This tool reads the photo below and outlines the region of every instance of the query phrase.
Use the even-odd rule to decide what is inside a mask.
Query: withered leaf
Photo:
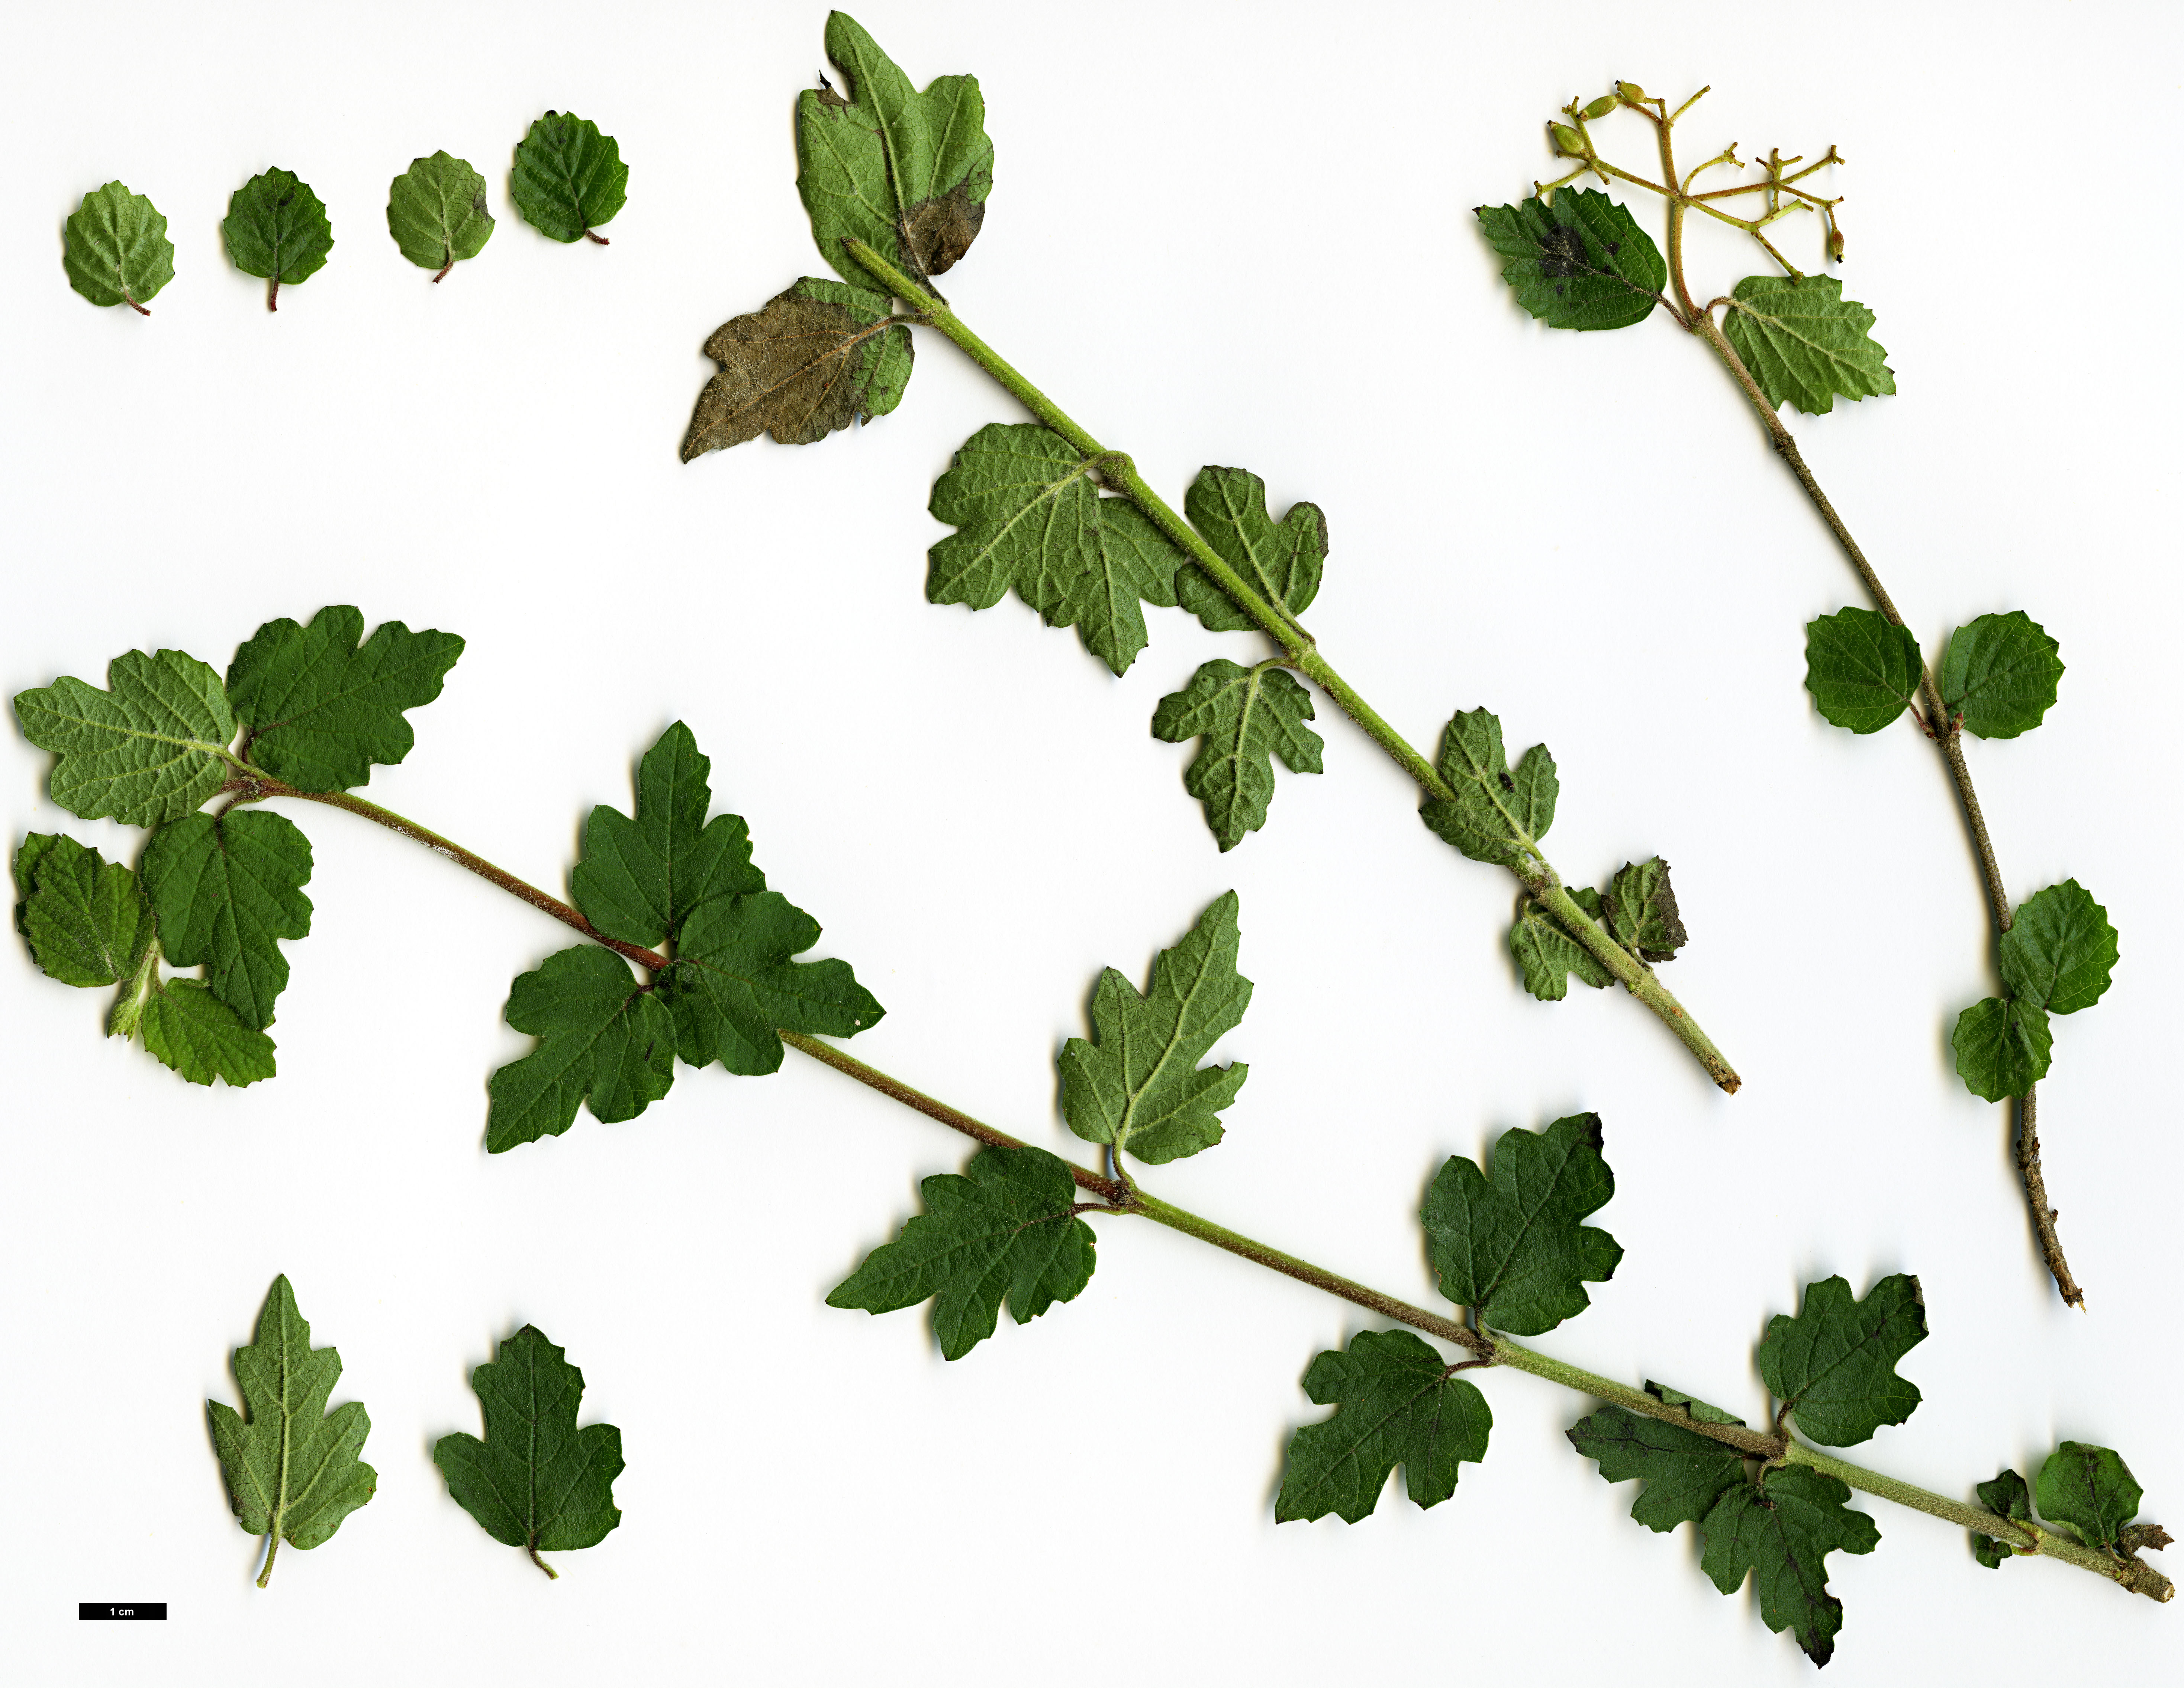
[[[703,349],[722,365],[700,395],[680,452],[682,460],[738,444],[766,432],[784,445],[813,443],[857,420],[887,414],[899,404],[911,370],[912,345],[907,327],[889,325],[891,307],[884,297],[834,281],[805,277],[759,310],[732,320],[713,333]]]

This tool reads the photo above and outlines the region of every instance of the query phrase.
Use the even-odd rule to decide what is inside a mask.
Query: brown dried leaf
[[[699,397],[680,453],[685,463],[706,452],[734,446],[766,432],[783,444],[811,443],[855,421],[885,414],[898,404],[911,370],[912,349],[907,328],[892,322],[885,298],[838,282],[805,277],[755,312],[727,321],[708,339],[704,351],[722,365]]]

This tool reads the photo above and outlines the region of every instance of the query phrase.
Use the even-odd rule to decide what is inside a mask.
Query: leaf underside
[[[893,325],[886,297],[837,281],[805,278],[779,294],[758,311],[732,320],[716,331],[703,349],[721,365],[700,394],[679,454],[686,464],[707,452],[731,448],[768,432],[780,444],[810,444],[832,432],[892,411],[900,402],[912,370],[913,349],[909,328]]]
[[[580,240],[588,231],[607,224],[625,204],[628,172],[614,137],[601,134],[596,123],[571,114],[549,111],[535,121],[515,150],[510,181],[511,198],[523,218],[548,237],[566,243]]]
[[[469,164],[443,151],[415,159],[407,171],[392,181],[387,212],[389,231],[404,256],[416,265],[443,274],[455,263],[475,257],[491,237],[495,222],[486,206],[486,181]]]
[[[292,286],[301,283],[326,265],[334,242],[326,209],[310,187],[291,171],[275,167],[249,179],[231,195],[221,231],[231,260],[245,274]]]
[[[1428,827],[1462,854],[1476,861],[1519,869],[1539,860],[1538,842],[1551,828],[1560,790],[1553,759],[1544,745],[1531,746],[1513,770],[1505,755],[1499,719],[1484,708],[1456,714],[1444,730],[1437,766],[1455,794],[1454,799],[1428,798],[1418,812]]]
[[[1521,308],[1551,327],[1581,331],[1613,330],[1641,322],[1652,313],[1668,280],[1663,254],[1623,206],[1596,190],[1557,190],[1550,205],[1535,196],[1513,206],[1476,209],[1485,238],[1507,262],[1502,272]]]
[[[2012,738],[2037,726],[2057,700],[2059,681],[2065,668],[2059,660],[2058,643],[2021,611],[1980,616],[1955,631],[1947,642],[1937,679],[1943,703],[1953,716],[1961,716],[1964,731],[1985,738]]]
[[[155,934],[152,913],[133,872],[64,835],[31,833],[19,846],[11,866],[19,897],[16,922],[36,963],[48,977],[79,989],[112,986],[133,975]]]
[[[131,193],[121,182],[114,180],[85,195],[77,210],[67,218],[64,230],[64,266],[74,289],[96,305],[145,304],[173,278],[174,247],[166,237],[167,221],[146,197]]]
[[[1487,1401],[1468,1379],[1451,1377],[1446,1362],[1419,1337],[1407,1331],[1368,1332],[1354,1336],[1346,1351],[1322,1351],[1306,1373],[1305,1389],[1314,1403],[1337,1407],[1328,1419],[1301,1427],[1292,1436],[1275,1512],[1276,1522],[1318,1518],[1331,1512],[1352,1524],[1373,1511],[1395,1466],[1405,1467],[1407,1494],[1422,1508],[1449,1499],[1458,1480],[1460,1462],[1479,1462],[1485,1455],[1492,1420]]]
[[[1201,744],[1184,773],[1185,789],[1201,802],[1206,823],[1224,853],[1265,823],[1276,783],[1272,762],[1277,756],[1293,773],[1322,772],[1323,739],[1306,724],[1315,714],[1309,694],[1288,671],[1262,664],[1248,669],[1223,658],[1203,664],[1184,689],[1162,699],[1152,721],[1153,736],[1171,744],[1198,737]]]
[[[1292,504],[1278,524],[1269,515],[1263,481],[1241,469],[1210,466],[1202,469],[1186,494],[1185,515],[1191,526],[1261,598],[1291,616],[1301,616],[1314,600],[1321,582],[1328,546],[1327,520],[1318,505],[1306,502]],[[1173,578],[1177,601],[1212,631],[1255,631],[1259,625],[1196,563],[1185,563]]]
[[[1807,1285],[1802,1309],[1797,1316],[1775,1315],[1756,1354],[1762,1377],[1806,1435],[1827,1446],[1850,1446],[1867,1440],[1880,1426],[1901,1423],[1908,1418],[1921,1399],[1918,1386],[1895,1374],[1895,1362],[1928,1334],[1918,1279],[1899,1273],[1876,1281],[1863,1301],[1853,1300],[1847,1281],[1837,1275]]]
[[[225,754],[236,733],[236,720],[216,671],[180,651],[127,652],[109,664],[107,692],[70,677],[18,695],[14,703],[23,732],[31,743],[56,755],[50,789],[56,804],[84,819],[109,816],[125,824],[151,827],[187,814],[211,797],[233,770]]]
[[[1892,723],[1911,703],[1919,688],[1924,668],[1916,640],[1908,629],[1869,610],[1847,608],[1807,624],[1807,688],[1822,716],[1832,724],[1861,734],[1875,733]]]
[[[1838,278],[1815,276],[1751,276],[1737,283],[1723,323],[1724,333],[1769,400],[1777,409],[1786,402],[1806,414],[1825,414],[1838,395],[1854,400],[1896,392],[1893,376],[1885,362],[1885,349],[1869,337],[1875,315],[1863,305],[1842,298]]]
[[[1518,965],[1524,985],[1529,993],[1542,1000],[1562,1000],[1567,996],[1569,978],[1596,989],[1613,983],[1613,975],[1536,901],[1526,896],[1509,933],[1509,948]],[[1572,893],[1574,899],[1598,903],[1597,893]],[[1597,907],[1587,909],[1599,917]]]

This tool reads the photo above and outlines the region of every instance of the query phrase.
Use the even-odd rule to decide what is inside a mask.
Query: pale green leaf
[[[1240,469],[1209,466],[1202,469],[1186,493],[1185,517],[1217,554],[1263,599],[1293,616],[1301,615],[1317,596],[1329,545],[1324,513],[1313,503],[1295,503],[1276,524],[1268,513],[1264,483],[1258,476]],[[1196,563],[1187,563],[1174,577],[1177,600],[1212,631],[1254,631],[1258,626]]]
[[[212,796],[234,770],[226,754],[237,726],[216,671],[180,651],[127,652],[109,665],[108,692],[70,677],[18,695],[14,702],[23,731],[32,744],[57,755],[50,788],[55,803],[84,819],[110,816],[122,823],[149,827],[187,814]]]
[[[1688,940],[1673,889],[1669,864],[1658,855],[1641,863],[1627,863],[1618,871],[1603,900],[1605,922],[1618,942],[1650,964],[1669,961]]]
[[[237,1088],[275,1076],[275,1045],[265,1032],[249,1025],[199,980],[149,980],[142,1000],[124,1003],[117,1009],[112,1029],[117,1033],[136,1033],[153,1056],[191,1083],[209,1085],[217,1078]]]
[[[1443,732],[1438,768],[1456,794],[1453,800],[1430,797],[1420,807],[1421,820],[1439,836],[1470,859],[1523,870],[1539,862],[1538,842],[1552,827],[1560,788],[1552,758],[1543,744],[1530,747],[1513,772],[1505,755],[1499,719],[1484,708],[1456,714]]]
[[[1301,1427],[1292,1436],[1275,1511],[1277,1523],[1335,1514],[1353,1524],[1373,1511],[1394,1467],[1404,1466],[1408,1497],[1423,1508],[1449,1499],[1458,1480],[1460,1462],[1480,1462],[1485,1455],[1493,1417],[1484,1396],[1468,1379],[1452,1377],[1449,1365],[1420,1338],[1407,1331],[1366,1332],[1353,1336],[1346,1350],[1323,1351],[1314,1358],[1303,1383],[1313,1402],[1338,1409],[1329,1418]]]
[[[476,256],[491,237],[495,221],[487,209],[485,180],[468,163],[442,150],[415,159],[407,171],[392,181],[387,212],[388,229],[404,257],[420,267],[436,270],[432,281],[442,281],[456,263]]]
[[[95,304],[106,307],[127,303],[142,315],[149,315],[144,305],[173,278],[174,247],[166,237],[167,221],[146,197],[131,193],[120,181],[114,181],[84,196],[78,209],[66,219],[64,231],[64,265],[73,289]]]
[[[1750,276],[1736,284],[1723,325],[1724,332],[1770,402],[1778,408],[1786,402],[1808,415],[1830,412],[1837,394],[1853,400],[1897,391],[1881,347],[1869,336],[1875,315],[1863,305],[1842,298],[1839,279],[1815,276]]]
[[[1247,669],[1223,658],[1202,665],[1185,688],[1162,699],[1153,719],[1152,735],[1172,744],[1195,737],[1203,741],[1184,776],[1186,790],[1201,801],[1207,824],[1223,852],[1240,844],[1247,832],[1264,826],[1275,784],[1272,762],[1276,756],[1294,773],[1321,772],[1323,740],[1304,723],[1314,717],[1311,695],[1287,671],[1267,663]]]
[[[511,197],[521,214],[546,237],[567,244],[589,235],[598,244],[608,243],[592,231],[611,220],[625,204],[628,172],[614,137],[602,134],[593,121],[549,110],[534,122],[515,151],[510,181]]]
[[[154,922],[135,875],[125,865],[105,862],[98,850],[83,846],[67,835],[31,833],[18,849],[12,865],[20,900],[15,918],[35,960],[47,977],[79,988],[111,986],[134,974],[154,935]]]
[[[1511,953],[1518,962],[1526,990],[1542,1000],[1563,1000],[1567,995],[1569,978],[1574,976],[1581,984],[1597,989],[1612,984],[1614,976],[1535,900],[1524,898],[1508,939]]]

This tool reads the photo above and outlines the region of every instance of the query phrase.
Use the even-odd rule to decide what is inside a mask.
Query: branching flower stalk
[[[1708,348],[1732,380],[1864,587],[1874,608],[1819,619],[1808,628],[1808,688],[1826,719],[1864,733],[1905,715],[1936,748],[1967,827],[1997,941],[2004,994],[1965,1012],[1953,1036],[1959,1072],[1977,1095],[2016,1103],[2016,1157],[2040,1252],[2065,1303],[2083,1307],[2084,1297],[2064,1254],[2040,1164],[2036,1084],[2050,1065],[2049,1016],[2089,1006],[2105,989],[2117,945],[2104,911],[2072,880],[2013,907],[1964,755],[1964,736],[2014,737],[2040,722],[2062,671],[2054,642],[2021,613],[1978,618],[1953,635],[1941,663],[1930,666],[1875,570],[1806,463],[1780,406],[1825,413],[1838,395],[1854,399],[1895,390],[1865,307],[1841,298],[1840,281],[1800,272],[1767,236],[1770,226],[1797,211],[1818,216],[1825,258],[1839,261],[1845,248],[1833,199],[1799,185],[1842,160],[1833,147],[1812,164],[1770,151],[1755,179],[1702,192],[1695,186],[1710,169],[1745,166],[1732,147],[1680,174],[1673,144],[1675,123],[1708,89],[1672,111],[1635,85],[1619,81],[1610,93],[1583,104],[1573,100],[1548,127],[1551,145],[1575,165],[1518,208],[1480,209],[1489,238],[1510,263],[1504,271],[1525,308],[1552,326],[1613,329],[1645,319],[1657,307]],[[1684,258],[1685,225],[1694,211],[1747,232],[1788,277],[1751,277],[1702,306],[1686,282]],[[1630,171],[1602,158],[1590,125],[1623,110],[1635,113],[1653,129],[1660,180]],[[1666,205],[1665,261],[1621,207],[1592,192],[1556,194],[1586,175],[1658,194]],[[1734,215],[1724,203],[1756,194],[1755,215]]]

